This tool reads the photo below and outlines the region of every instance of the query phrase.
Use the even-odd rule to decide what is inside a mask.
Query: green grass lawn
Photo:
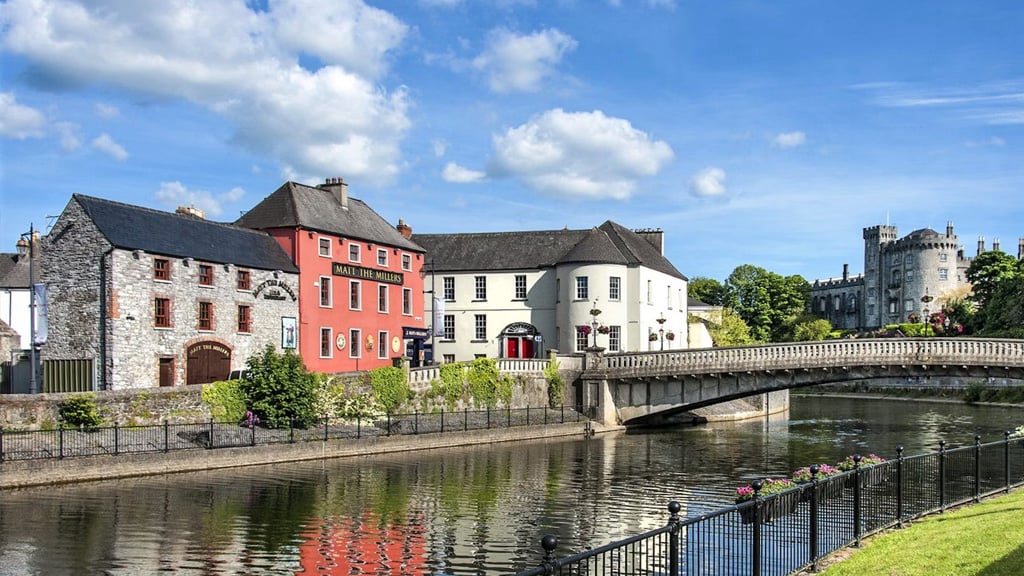
[[[1008,495],[996,497],[976,505],[967,506],[954,511],[927,517],[906,528],[880,534],[866,541],[862,549],[855,551],[847,558],[830,566],[820,573],[826,576],[870,575],[875,576],[1016,576],[1024,575],[1024,490],[1019,490]]]

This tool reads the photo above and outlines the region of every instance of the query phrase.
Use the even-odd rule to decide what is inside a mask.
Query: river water
[[[546,533],[558,534],[562,556],[665,524],[669,500],[681,501],[685,516],[731,504],[736,487],[762,476],[788,475],[793,469],[816,462],[834,463],[848,455],[873,453],[890,458],[901,444],[908,456],[937,448],[940,439],[950,447],[972,443],[976,432],[986,441],[1001,439],[1003,432],[1024,423],[1024,409],[907,401],[793,396],[790,414],[753,421],[602,435],[594,438],[492,445],[374,457],[363,457],[0,492],[0,575],[169,574],[204,575],[251,574],[503,574],[535,565],[540,556],[538,541]]]

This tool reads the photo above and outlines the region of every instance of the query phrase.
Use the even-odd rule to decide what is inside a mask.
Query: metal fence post
[[[387,431],[386,436],[389,437],[391,436],[391,415],[389,411],[386,415],[386,421],[387,425],[386,429]]]
[[[295,443],[295,432],[294,419],[290,417],[289,422],[289,443]]]
[[[209,443],[208,448],[214,448],[215,446],[214,440],[215,436],[214,424],[215,422],[212,416],[209,423]]]
[[[679,514],[681,507],[680,503],[676,501],[670,501],[668,505],[668,510],[670,513],[669,523],[670,527],[669,566],[669,572],[670,576],[679,576],[681,520]]]
[[[1005,492],[1009,494],[1010,486],[1010,480],[1011,476],[1010,471],[1010,439],[1011,431],[1004,431],[1004,450]],[[2,430],[0,430],[0,446],[2,446]],[[2,450],[0,450],[0,461],[2,461]]]
[[[413,433],[414,435],[418,435],[418,410],[417,410],[415,411],[414,412],[414,429]]]
[[[256,436],[255,431],[256,427],[255,423],[251,422],[250,423],[249,425],[251,434],[250,443],[251,447],[256,445]]]
[[[357,413],[356,417],[357,421],[357,439],[361,439],[361,414]]]
[[[507,422],[506,426],[511,428],[511,408],[509,405],[507,408]]]
[[[114,433],[114,454],[115,456],[119,454],[119,425],[116,420],[113,425]]]
[[[751,485],[754,491],[754,519],[752,529],[751,571],[751,576],[760,576],[761,572],[761,528],[762,504],[760,494],[763,484],[763,480],[755,480]]]
[[[58,454],[59,459],[63,459],[64,455],[64,427],[63,422],[58,424],[59,456]]]
[[[980,502],[980,494],[981,490],[980,486],[981,482],[981,436],[976,433],[975,437],[974,454],[975,458],[974,463],[974,502]]]
[[[444,431],[444,410],[445,409],[441,408],[440,413],[440,432],[443,433]]]
[[[328,417],[324,415],[323,422],[323,442],[327,442],[329,434],[328,423]]]
[[[817,498],[819,481],[818,476],[820,466],[816,464],[810,466],[811,482],[809,508],[809,541],[810,549],[809,560],[811,565],[812,571],[817,571],[818,547],[818,503]]]
[[[529,405],[527,405],[526,410],[526,425],[528,426],[530,423],[530,409]]]
[[[486,407],[486,416],[487,427],[488,431],[491,427],[491,411],[490,406]]]
[[[545,427],[548,423],[548,408],[546,405],[542,407],[544,416],[543,420],[544,420]]]
[[[166,418],[164,421],[164,451],[165,453],[169,452],[169,422]]]
[[[469,430],[468,429],[468,407],[464,407],[464,424],[463,428],[464,432]]]
[[[945,476],[945,441],[940,439],[939,446],[939,465],[938,478],[939,508],[942,513],[945,509],[945,484],[944,480]]]
[[[0,426],[0,462],[4,462],[4,451],[3,446],[4,448],[3,439],[3,428],[4,427]]]
[[[560,407],[560,423],[564,424],[565,422],[564,409],[564,405],[563,403]]]
[[[853,456],[854,464],[854,502],[853,523],[855,546],[860,548],[861,544],[861,480],[860,463],[863,457],[858,454]]]
[[[897,447],[897,519],[898,527],[903,528],[904,508],[903,474],[904,454],[904,447],[901,445]]]
[[[545,552],[541,565],[543,567],[545,575],[552,575],[556,573],[560,567],[558,562],[554,555],[554,551],[558,543],[558,539],[555,535],[547,534],[541,540],[541,545]]]

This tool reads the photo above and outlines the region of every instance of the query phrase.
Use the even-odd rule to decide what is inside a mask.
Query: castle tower
[[[985,250],[985,241],[984,236],[979,236],[979,238],[977,244],[977,251],[976,255],[978,255],[982,254]]]
[[[885,288],[884,276],[885,264],[884,259],[887,247],[897,240],[897,227],[888,225],[878,225],[863,229],[864,249],[864,296],[862,300],[862,325],[873,326],[882,326],[882,312],[885,308],[885,300],[882,295]]]

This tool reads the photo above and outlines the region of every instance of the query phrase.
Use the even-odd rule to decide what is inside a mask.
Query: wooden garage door
[[[201,384],[228,379],[231,364],[230,350],[220,343],[214,342],[201,342],[189,347],[187,357],[187,384]]]

